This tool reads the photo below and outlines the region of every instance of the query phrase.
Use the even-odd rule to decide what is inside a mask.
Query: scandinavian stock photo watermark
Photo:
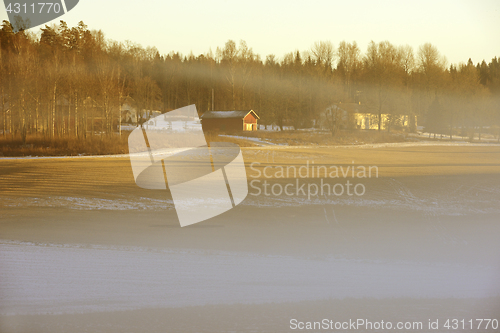
[[[279,196],[283,195],[290,196],[300,196],[307,197],[307,201],[320,196],[363,196],[366,192],[366,187],[362,180],[373,178],[378,178],[379,174],[378,167],[374,165],[370,166],[356,165],[354,161],[349,165],[318,165],[313,161],[308,160],[303,166],[287,165],[269,165],[262,167],[260,162],[255,162],[251,163],[250,168],[253,172],[248,177],[253,178],[250,182],[250,190],[249,194],[255,196]]]

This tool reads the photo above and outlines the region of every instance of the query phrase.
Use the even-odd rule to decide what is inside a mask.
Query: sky
[[[488,62],[494,57],[500,57],[500,0],[455,1],[423,0],[413,1],[373,0],[343,1],[324,0],[308,1],[288,0],[284,1],[270,0],[241,1],[235,0],[205,0],[162,1],[144,0],[139,1],[121,0],[81,0],[74,9],[50,23],[58,23],[61,18],[71,27],[82,21],[91,29],[101,29],[107,38],[118,41],[128,40],[146,47],[155,46],[162,55],[174,51],[187,55],[192,51],[195,56],[223,46],[230,39],[237,41],[245,40],[252,49],[264,59],[269,53],[281,58],[288,52],[309,50],[315,41],[330,41],[336,46],[342,41],[356,41],[363,53],[371,41],[379,42],[387,40],[395,45],[410,45],[417,51],[419,46],[428,42],[436,46],[449,63],[467,62],[470,57],[476,64],[484,59]],[[3,6],[0,10],[0,21],[8,18]]]

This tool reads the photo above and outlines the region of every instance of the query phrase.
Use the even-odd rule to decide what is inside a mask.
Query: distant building
[[[124,100],[120,108],[121,117],[122,117],[121,121],[125,123],[135,124],[137,121],[137,109],[135,106],[135,101],[131,97],[127,96]]]
[[[325,129],[330,130],[333,128],[338,129],[346,129],[353,126],[354,120],[354,114],[360,111],[360,106],[356,103],[337,103],[339,104],[334,104],[325,109],[320,115],[318,124],[321,129]]]
[[[389,128],[389,127],[397,129],[406,129],[417,128],[417,117],[414,115],[400,115],[382,114],[381,130],[385,130]],[[378,115],[370,113],[355,113],[354,116],[356,123],[356,128],[361,129],[374,129],[378,130]]]
[[[206,111],[201,117],[202,126],[204,131],[218,131],[222,132],[241,131],[256,131],[258,127],[257,122],[260,118],[252,109],[247,111]]]
[[[353,128],[360,129],[378,129],[378,114],[370,111],[365,104],[357,103],[337,103],[339,104],[334,104],[321,113],[319,123],[321,128],[328,129],[334,126],[341,129]],[[381,116],[381,131],[390,128],[409,129],[413,128],[416,129],[417,123],[417,117],[414,115],[396,114],[392,115],[383,113]]]
[[[157,116],[161,114],[161,111],[157,110],[146,110],[144,109],[139,112],[134,99],[128,96],[124,100],[120,108],[121,118],[121,122],[130,124],[137,125],[137,121],[142,122],[146,121]]]

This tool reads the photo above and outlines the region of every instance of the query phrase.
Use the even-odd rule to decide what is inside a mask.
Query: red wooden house
[[[206,111],[201,117],[202,126],[204,131],[208,132],[209,131],[232,132],[239,131],[257,131],[257,122],[259,117],[252,109],[247,111]]]

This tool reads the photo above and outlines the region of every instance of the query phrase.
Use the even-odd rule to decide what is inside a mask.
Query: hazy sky
[[[450,63],[466,62],[469,57],[476,63],[484,59],[488,62],[495,56],[500,57],[500,0],[452,1],[421,0],[415,1],[373,1],[369,0],[349,1],[320,0],[316,1],[294,1],[257,0],[251,1],[225,0],[205,1],[186,0],[180,1],[80,0],[79,4],[62,18],[72,27],[82,20],[92,29],[102,29],[107,38],[120,41],[130,40],[145,46],[156,46],[162,55],[173,50],[187,55],[191,51],[196,55],[223,46],[228,39],[243,40],[265,59],[266,55],[272,53],[279,57],[291,51],[309,49],[315,41],[330,40],[337,46],[340,41],[356,41],[364,53],[370,40],[377,42],[387,40],[396,45],[410,44],[417,51],[419,45],[428,42],[434,44]],[[3,6],[0,10],[0,19],[7,19]]]

